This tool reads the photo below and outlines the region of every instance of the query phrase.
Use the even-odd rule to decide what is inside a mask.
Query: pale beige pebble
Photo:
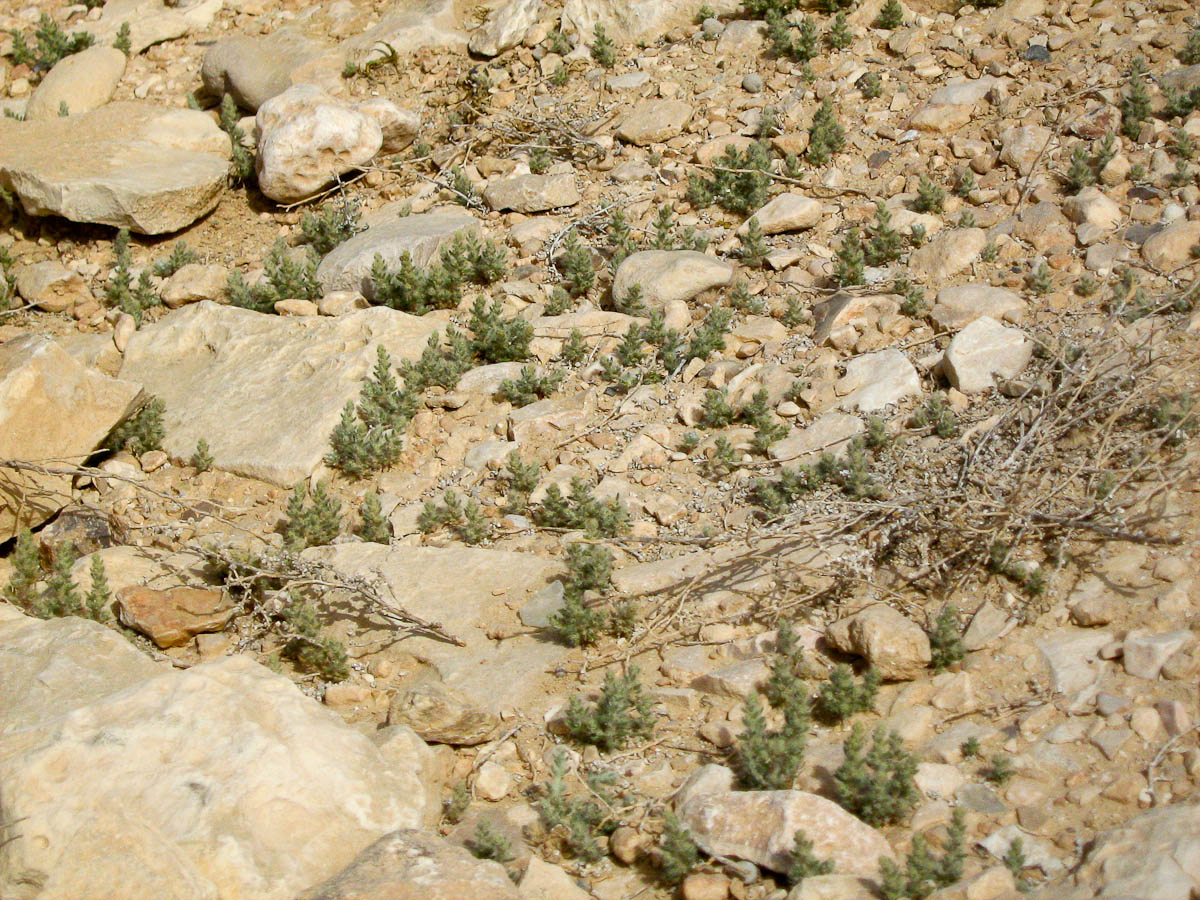
[[[620,826],[609,836],[609,850],[617,860],[627,865],[634,863],[640,855],[645,839],[636,829],[628,826]]]
[[[1131,728],[1139,737],[1146,741],[1151,741],[1162,732],[1162,724],[1158,711],[1151,707],[1143,707],[1135,708],[1130,715],[1129,722]]]
[[[1189,564],[1184,560],[1175,556],[1167,556],[1156,561],[1153,570],[1155,577],[1168,582],[1175,582],[1186,576],[1189,571]]]
[[[730,881],[726,875],[717,873],[695,873],[685,877],[681,885],[680,890],[683,900],[726,900],[729,896]]]
[[[274,311],[281,316],[316,316],[320,314],[317,304],[311,301],[299,299],[285,299],[274,303]]]
[[[334,709],[347,710],[364,706],[371,700],[371,689],[365,685],[347,681],[334,684],[328,685],[325,692],[324,701],[326,705]]]
[[[227,632],[220,633],[207,633],[197,634],[195,638],[196,648],[201,660],[206,661],[214,659],[224,655],[236,645],[236,636]]]
[[[1193,719],[1187,705],[1177,700],[1163,700],[1155,703],[1155,708],[1168,735],[1174,737],[1191,730]]]
[[[143,454],[139,459],[139,463],[143,471],[149,473],[157,470],[168,464],[169,460],[168,454],[161,450],[151,450]]]
[[[366,309],[370,304],[362,294],[357,291],[345,290],[328,292],[317,304],[319,314],[325,316],[341,316],[362,309]]]
[[[127,313],[121,313],[114,327],[112,335],[113,344],[118,352],[123,353],[129,341],[136,329],[136,322],[133,317]]]
[[[474,785],[476,795],[490,801],[498,801],[507,796],[512,786],[512,777],[505,767],[493,760],[488,760],[481,766],[476,774]]]

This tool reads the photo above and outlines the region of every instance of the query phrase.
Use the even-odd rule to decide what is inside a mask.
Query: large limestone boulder
[[[75,618],[46,622],[16,616],[0,623],[0,821],[21,823],[0,855],[0,897],[51,900],[136,896],[183,900],[236,897],[248,900],[291,900],[302,889],[337,872],[372,842],[396,829],[417,827],[427,802],[417,760],[390,753],[386,759],[370,740],[301,692],[288,680],[243,657],[231,657],[179,671],[150,663],[126,642],[102,626]]]
[[[28,215],[58,215],[76,222],[103,224],[147,234],[169,233],[185,227],[215,208],[228,177],[229,139],[210,116],[196,110],[163,107],[149,103],[130,101],[109,104],[87,113],[32,122],[0,119],[0,185],[16,194]]]
[[[803,832],[813,844],[813,851],[817,858],[833,860],[837,873],[877,878],[880,857],[895,858],[890,846],[882,834],[825,798],[802,791],[777,791],[728,791],[698,794],[682,804],[679,815],[698,845],[709,854],[745,859],[776,872],[787,872],[797,831]]]
[[[535,677],[513,678],[513,673],[538,673],[553,667],[565,657],[566,648],[543,637],[519,633],[498,642],[487,636],[507,623],[516,632],[523,631],[513,610],[559,575],[561,567],[553,561],[521,553],[456,546],[443,548],[398,546],[389,548],[363,541],[308,549],[303,557],[327,564],[346,575],[381,577],[398,605],[427,621],[440,623],[462,646],[416,635],[406,641],[412,652],[431,662],[441,675],[445,687],[458,692],[472,704],[491,713],[545,700]]]
[[[435,261],[442,247],[459,235],[480,234],[479,221],[465,211],[448,210],[398,217],[385,215],[386,207],[369,224],[367,229],[341,244],[328,254],[319,265],[317,275],[324,291],[353,290],[368,296],[374,295],[369,275],[376,254],[381,256],[389,268],[398,268],[403,254],[408,253],[413,263],[422,269]]]
[[[313,85],[301,84],[290,88],[261,105],[256,115],[256,129],[259,135],[258,153],[255,160],[259,189],[268,197],[280,203],[292,203],[316,194],[339,176],[370,161],[383,146],[383,133],[378,119],[360,110],[338,102]]]
[[[99,447],[109,432],[139,406],[142,394],[139,384],[113,378],[80,364],[58,345],[41,336],[29,334],[0,345],[0,458],[34,461],[63,460],[79,463]],[[0,474],[0,540],[6,540],[23,527],[36,527],[71,501],[70,478],[6,470]]]
[[[356,400],[381,343],[396,361],[417,358],[438,324],[379,306],[338,317],[277,317],[204,301],[176,310],[130,337],[120,377],[140,382],[166,404],[164,449],[175,459],[188,460],[200,439],[207,440],[216,468],[288,486],[311,474],[329,449],[329,438],[347,401]]]
[[[121,51],[105,46],[93,46],[79,53],[65,57],[56,64],[37,87],[26,110],[26,119],[31,121],[58,117],[61,105],[65,103],[70,114],[74,115],[90,111],[104,105],[111,99],[118,83],[125,71],[127,59]]]
[[[293,27],[283,27],[262,38],[241,34],[230,35],[217,41],[205,54],[201,71],[203,83],[210,93],[219,98],[228,92],[238,105],[251,111],[257,111],[267,100],[285,91],[304,76],[306,65],[329,51],[326,46]]]
[[[615,273],[612,289],[613,297],[624,298],[635,284],[641,287],[643,300],[649,307],[662,309],[674,301],[686,301],[711,288],[729,285],[735,270],[728,263],[700,252],[685,250],[648,250],[632,254],[623,261]]]

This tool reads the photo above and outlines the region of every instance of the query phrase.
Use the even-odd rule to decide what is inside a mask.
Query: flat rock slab
[[[334,248],[320,263],[317,274],[323,290],[327,293],[342,290],[357,291],[368,297],[374,295],[369,275],[375,256],[379,255],[390,269],[398,269],[403,253],[408,253],[414,265],[424,268],[434,262],[442,247],[460,234],[479,234],[479,221],[466,212],[439,211],[380,221]]]
[[[858,416],[832,411],[823,414],[810,425],[804,428],[794,429],[785,437],[770,447],[769,454],[772,459],[792,462],[793,466],[807,465],[815,462],[825,452],[840,456],[852,438],[866,430],[862,421]]]
[[[903,353],[897,350],[884,350],[855,357],[847,363],[845,374],[836,384],[836,391],[841,398],[840,403],[843,410],[856,409],[863,412],[872,412],[900,402],[908,397],[919,396],[921,392],[920,378],[914,366]]]
[[[930,317],[941,330],[959,330],[982,316],[990,316],[993,320],[1019,323],[1024,315],[1027,306],[1019,294],[1006,289],[983,284],[968,284],[944,288],[939,291]]]
[[[708,853],[748,860],[776,872],[785,872],[789,864],[796,833],[801,830],[813,844],[813,852],[818,859],[832,859],[838,873],[876,878],[880,857],[894,859],[893,851],[882,834],[825,798],[804,791],[732,791],[702,794],[684,803],[679,813],[697,844]]]
[[[616,134],[620,139],[642,146],[666,141],[682,133],[683,129],[695,112],[690,104],[677,100],[661,99],[644,101],[635,106],[618,128]]]
[[[514,673],[532,675],[556,664],[570,651],[563,645],[541,636],[518,635],[498,642],[487,637],[488,630],[500,623],[517,621],[510,607],[518,607],[562,572],[560,564],[528,554],[464,547],[386,547],[367,543],[348,543],[306,550],[303,556],[327,564],[344,574],[382,577],[401,607],[427,621],[440,623],[448,633],[465,643],[465,647],[417,636],[405,641],[437,668],[446,686],[457,691],[477,706],[494,713],[541,698],[537,677],[515,678]]]
[[[389,725],[407,725],[425,741],[461,746],[473,746],[488,740],[496,730],[500,721],[498,716],[486,710],[474,706],[459,693],[436,683],[426,683],[396,693],[390,703],[387,721]]]
[[[113,378],[83,366],[56,344],[43,337],[30,334],[0,344],[0,458],[34,460],[61,459],[81,462],[100,445],[111,429],[133,412],[141,402],[142,392],[139,384]],[[23,527],[36,527],[71,501],[69,478],[13,472],[0,479],[0,540],[6,540]]]
[[[581,198],[574,175],[570,173],[542,175],[529,174],[494,180],[484,189],[483,198],[492,210],[511,210],[528,214],[575,205]]]
[[[362,383],[376,360],[376,347],[382,343],[394,360],[416,359],[438,324],[379,306],[337,317],[278,317],[204,301],[181,308],[134,334],[127,348],[120,375],[139,382],[166,404],[164,449],[175,459],[188,460],[200,439],[207,440],[216,468],[288,487],[313,472],[329,450],[329,438],[346,403],[357,400]]]
[[[144,102],[119,102],[83,114],[32,122],[0,121],[0,184],[17,194],[27,215],[58,215],[76,222],[103,224],[146,234],[177,232],[214,209],[227,182],[230,142],[211,117],[197,110],[168,108]]]
[[[428,800],[415,756],[382,755],[370,740],[301,692],[287,679],[243,657],[231,657],[180,671],[155,665],[109,629],[76,618],[46,622],[22,618],[0,624],[0,709],[28,707],[27,695],[42,702],[36,715],[5,720],[0,737],[0,821],[23,823],[0,859],[0,897],[28,896],[28,885],[37,883],[41,900],[112,896],[194,900],[226,896],[257,900],[291,900],[303,889],[338,872],[381,835],[420,824]]]
[[[642,300],[651,308],[663,309],[671,302],[689,300],[708,289],[729,285],[735,271],[732,266],[715,257],[691,250],[650,250],[633,253],[623,261],[615,273],[612,291],[614,297],[624,299],[635,284],[642,289]]]
[[[121,623],[147,636],[160,648],[176,647],[187,643],[197,634],[221,631],[229,622],[237,610],[225,595],[219,590],[183,587],[161,590],[139,587],[122,590],[117,597],[117,614]]]

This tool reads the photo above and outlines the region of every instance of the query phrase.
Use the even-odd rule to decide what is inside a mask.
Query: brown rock
[[[686,876],[681,885],[681,894],[684,900],[726,900],[729,896],[729,878],[723,874],[707,873],[697,873]]]
[[[132,587],[119,591],[117,599],[117,614],[121,623],[146,635],[160,648],[182,646],[198,634],[221,631],[233,617],[235,608],[221,591],[185,587],[157,590],[141,587]]]

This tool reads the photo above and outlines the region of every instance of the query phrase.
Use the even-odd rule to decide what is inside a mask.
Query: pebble
[[[761,76],[756,73],[750,73],[745,75],[742,81],[742,85],[743,89],[750,93],[756,94],[762,91],[764,86]]]

